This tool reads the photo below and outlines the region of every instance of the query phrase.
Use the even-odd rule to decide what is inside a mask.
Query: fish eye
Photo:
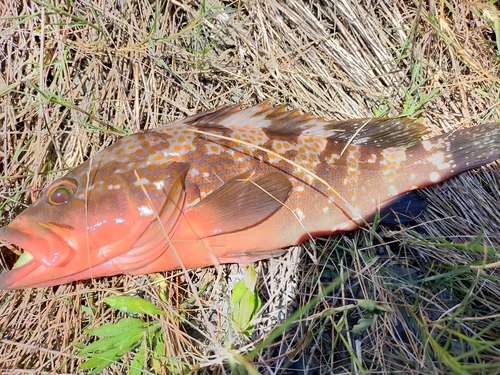
[[[72,179],[65,179],[55,183],[49,187],[49,190],[47,194],[47,202],[52,205],[58,206],[63,204],[69,201],[74,195],[76,191],[78,186],[76,181]]]

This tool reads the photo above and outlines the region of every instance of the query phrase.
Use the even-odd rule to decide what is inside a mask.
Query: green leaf
[[[106,367],[121,357],[124,353],[115,348],[104,352],[94,355],[80,365],[80,369],[87,369],[100,367],[102,369]]]
[[[157,306],[150,302],[141,298],[129,296],[116,296],[114,297],[108,297],[103,299],[103,303],[104,302],[115,309],[130,313],[146,314],[151,315],[163,315],[166,313],[157,307]]]
[[[372,300],[359,300],[358,303],[359,307],[360,307],[368,311],[373,312],[375,308],[376,305],[374,301]]]
[[[95,367],[91,374],[96,374],[109,365],[119,359],[125,354],[134,350],[135,348],[140,347],[138,353],[134,356],[133,365],[134,369],[130,369],[130,373],[136,374],[140,374],[145,364],[143,343],[150,349],[152,344],[148,338],[162,335],[159,322],[144,322],[137,318],[125,318],[114,324],[107,323],[100,327],[95,329],[85,330],[87,334],[99,337],[103,337],[83,348],[77,355],[81,357],[88,357],[90,358],[81,365],[80,369],[87,369]]]
[[[253,266],[249,266],[243,278],[235,286],[232,293],[231,301],[233,310],[232,313],[232,318],[233,322],[237,328],[248,336],[253,327],[249,324],[255,316],[261,305],[261,301],[256,288],[257,281],[257,277]]]
[[[90,344],[81,350],[78,355],[81,356],[89,355],[102,352],[116,348],[121,348],[130,346],[129,343],[137,341],[143,337],[143,331],[134,331],[130,332],[127,332],[119,336],[107,337],[96,341]]]
[[[120,335],[116,335],[109,337],[103,338],[96,341],[83,348],[78,355],[81,356],[85,355],[89,353],[103,352],[112,348],[120,348],[126,350],[130,347],[134,347],[134,343],[142,339],[147,328],[136,328],[134,329],[122,332]]]
[[[363,331],[364,331],[370,327],[374,319],[373,316],[372,317],[366,318],[361,318],[358,322],[358,323],[353,326],[352,331],[354,333],[359,333]]]
[[[143,347],[140,347],[134,357],[133,361],[131,362],[130,369],[128,375],[138,375],[142,374],[144,368],[145,362],[145,351]]]
[[[374,314],[383,314],[389,311],[390,311],[389,308],[383,306],[375,303],[375,301],[371,300],[359,300],[358,302],[358,306],[369,312],[373,313]]]
[[[109,337],[119,335],[126,331],[137,329],[144,330],[148,324],[137,318],[125,318],[115,323],[106,323],[99,327],[95,329],[86,329],[85,333],[95,336],[104,337]]]
[[[95,368],[90,374],[96,374],[120,358],[125,354],[140,345],[143,339],[143,334],[137,334],[129,337],[125,331],[124,334],[120,336],[108,337],[97,341],[87,347],[78,354],[79,357],[89,352],[94,352],[88,355],[89,359],[80,365],[80,369],[86,369]],[[116,342],[117,337],[121,337],[120,341]]]

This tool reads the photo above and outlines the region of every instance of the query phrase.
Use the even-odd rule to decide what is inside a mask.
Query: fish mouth
[[[25,220],[20,217],[4,228],[0,228],[0,239],[12,244],[23,251],[10,270],[3,271],[0,275],[0,289],[8,290],[26,287],[33,287],[40,286],[54,278],[57,278],[61,268],[65,265],[73,258],[74,250],[61,234],[69,229],[55,223],[45,223]]]
[[[2,265],[2,270],[0,274],[0,289],[8,290],[17,288],[23,286],[21,285],[17,286],[18,281],[25,279],[30,274],[36,270],[41,264],[36,260],[30,252],[24,250],[18,258],[12,267],[10,271],[7,269],[7,265]],[[4,238],[3,234],[5,227],[0,230],[0,238]],[[15,245],[14,242],[6,241]]]

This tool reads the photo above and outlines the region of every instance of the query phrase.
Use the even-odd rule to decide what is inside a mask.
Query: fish
[[[319,236],[332,235],[354,230],[379,217],[394,222],[407,222],[426,207],[417,190],[444,181],[463,172],[500,159],[500,124],[487,123],[432,137],[425,125],[407,118],[370,118],[330,121],[265,103],[251,107],[229,106],[207,111],[158,127],[123,137],[109,147],[97,153],[46,188],[41,197],[0,231],[0,239],[24,250],[12,270],[0,274],[0,289],[11,289],[52,286],[80,280],[122,274],[139,275],[178,269],[190,269],[230,263],[246,264],[281,255],[290,247]]]

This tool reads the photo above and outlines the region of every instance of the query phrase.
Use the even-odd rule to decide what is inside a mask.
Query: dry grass
[[[267,100],[331,119],[381,115],[418,117],[435,132],[450,131],[462,126],[499,120],[498,39],[498,10],[495,5],[458,0],[429,2],[340,0],[320,3],[297,0],[187,1],[26,1],[4,0],[0,5],[1,197],[2,225],[6,224],[39,195],[40,189],[121,136],[221,105],[239,102],[248,105]],[[45,289],[0,292],[0,371],[6,374],[76,373],[80,362],[75,345],[87,345],[90,339],[83,330],[126,317],[100,302],[104,297],[120,293],[143,296],[169,312],[160,318],[164,334],[163,355],[150,372],[229,373],[237,368],[264,373],[494,373],[500,354],[500,298],[499,267],[473,268],[469,265],[498,260],[500,217],[500,170],[498,162],[426,191],[431,207],[412,228],[369,228],[303,246],[280,258],[258,263],[259,291],[264,304],[251,340],[233,334],[228,317],[228,294],[238,269],[236,265],[193,271],[187,277],[181,272],[166,272],[166,283],[157,277],[111,277]],[[103,373],[124,373],[132,355],[106,369]],[[2,262],[11,267],[10,246],[2,245]],[[358,304],[363,300],[374,300],[379,308]],[[193,289],[205,291],[191,300]]]

